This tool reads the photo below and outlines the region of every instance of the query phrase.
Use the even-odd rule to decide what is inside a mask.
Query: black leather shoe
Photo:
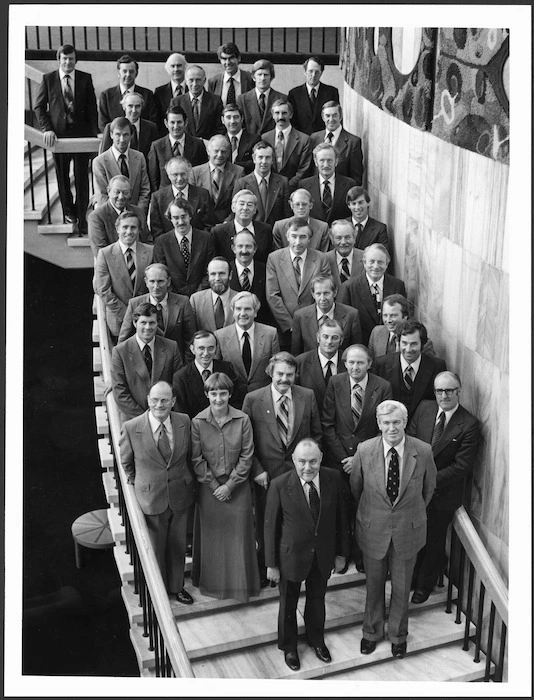
[[[77,223],[77,217],[74,215],[70,214],[66,214],[65,217],[65,219],[66,223],[73,224]]]
[[[391,647],[392,651],[392,656],[396,658],[404,658],[406,654],[407,646],[407,642],[403,642],[398,644],[392,643]]]
[[[263,588],[267,587],[270,583],[269,579],[265,576],[261,576],[260,579],[260,587]]]
[[[192,557],[192,544],[187,544],[186,547],[186,552],[185,550],[186,557]]]
[[[331,656],[329,651],[324,642],[322,645],[314,646],[311,644],[308,646],[312,647],[318,659],[326,663],[331,662]]]
[[[187,605],[192,605],[194,601],[191,595],[184,589],[183,589],[178,593],[176,595],[176,600],[181,603]]]
[[[361,638],[360,653],[365,655],[370,654],[375,651],[376,647],[376,642],[365,638]]]
[[[361,559],[359,559],[355,561],[355,566],[358,572],[363,573],[365,573],[363,562]]]
[[[420,604],[424,602],[429,598],[430,592],[423,589],[416,589],[413,594],[410,601],[416,604]]]
[[[349,564],[348,565],[348,561],[343,568],[338,572],[337,573],[341,574],[345,574],[347,572]]]
[[[296,671],[300,669],[300,662],[297,651],[293,652],[285,652],[284,655],[286,664],[291,670]]]

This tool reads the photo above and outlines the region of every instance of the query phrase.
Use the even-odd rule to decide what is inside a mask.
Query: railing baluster
[[[97,50],[100,50],[100,27],[97,26],[96,29],[96,46]]]
[[[155,669],[155,673],[156,677],[161,677],[160,652],[160,632],[157,623],[157,619],[155,615],[153,617],[153,624],[155,628],[154,633],[154,649]]]
[[[49,180],[48,167],[44,168],[45,179],[45,183],[47,214],[47,219],[49,224],[51,224],[51,217],[50,194],[50,187]],[[43,148],[44,162],[47,163],[47,149]],[[65,219],[63,215],[63,221],[65,224]]]
[[[154,635],[153,612],[153,607],[149,590],[147,589],[146,593],[147,597],[147,614],[148,618],[149,640],[149,650],[154,652]]]
[[[112,27],[108,26],[108,50],[111,50],[112,48],[112,35],[111,28]]]
[[[464,651],[468,651],[469,647],[469,637],[472,615],[472,602],[475,570],[473,565],[470,561],[469,568],[468,595],[465,616],[465,625],[463,649]]]
[[[495,607],[492,601],[491,603],[490,610],[490,615],[488,631],[488,640],[486,654],[485,674],[484,678],[484,682],[489,682],[490,678],[491,662],[492,651],[493,645],[494,627],[495,617]]]
[[[35,211],[35,194],[34,189],[33,166],[33,160],[31,148],[31,143],[27,141],[28,145],[28,158],[30,178],[30,187],[31,205],[32,211]],[[46,158],[46,151],[44,151],[45,155]],[[46,168],[46,162],[45,165]]]
[[[60,41],[60,45],[62,45],[66,42],[64,42],[63,28],[61,25],[59,28]]]
[[[507,628],[504,622],[501,622],[501,639],[500,644],[499,657],[493,680],[496,682],[502,682],[503,675],[504,661],[505,652],[506,644],[506,640]]]
[[[453,568],[453,562],[456,545],[456,535],[454,529],[451,532],[451,542],[449,559],[448,574],[448,578],[447,599],[446,608],[445,612],[449,614],[452,612],[452,598],[453,578],[452,574]]]
[[[461,549],[460,550],[459,573],[458,575],[459,577],[457,589],[458,589],[458,593],[456,609],[457,610],[456,615],[455,623],[460,625],[461,621],[461,616],[463,601],[464,576],[465,556],[465,550],[460,542]]]
[[[156,31],[157,41],[157,48],[159,52],[161,49],[161,28],[159,27],[157,27],[157,33]]]
[[[479,596],[479,603],[477,619],[477,630],[475,640],[475,649],[474,662],[479,664],[480,660],[481,637],[482,633],[483,611],[484,606],[485,590],[484,584],[481,581],[480,585]]]

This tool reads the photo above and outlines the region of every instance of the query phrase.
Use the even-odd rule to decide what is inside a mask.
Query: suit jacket
[[[168,266],[171,277],[173,291],[190,297],[195,291],[208,287],[207,274],[207,265],[214,256],[210,233],[192,228],[192,243],[190,253],[190,259],[187,270],[177,240],[174,229],[167,232],[157,238],[154,244],[154,261],[163,263]]]
[[[313,390],[315,395],[320,414],[322,417],[322,408],[327,386],[318,354],[318,347],[298,355],[296,359],[298,365],[297,374],[297,382],[299,386],[302,386]],[[341,359],[341,353],[338,353],[338,362],[336,368],[337,373],[347,372],[345,366]]]
[[[157,127],[153,122],[141,119],[138,144],[137,150],[143,153],[146,158],[153,142],[158,138],[159,133]],[[112,145],[112,140],[110,134],[110,124],[105,125],[99,151],[100,154],[109,149]]]
[[[158,113],[158,118],[157,125],[162,136],[166,135],[166,129],[164,123],[164,119],[171,100],[173,97],[172,84],[169,80],[169,82],[155,88],[154,93],[154,97],[156,102]],[[183,90],[186,94],[189,90],[187,85],[184,80]]]
[[[339,302],[349,305],[355,308],[359,311],[363,342],[364,344],[368,345],[370,335],[373,328],[381,323],[381,318],[377,312],[375,302],[370,290],[365,271],[363,271],[356,277],[352,277],[340,286],[337,298]],[[405,286],[403,281],[386,273],[384,276],[383,291],[383,298],[391,294],[397,293],[406,296]]]
[[[289,248],[283,248],[271,253],[268,258],[266,268],[266,293],[268,302],[277,324],[282,332],[290,330],[293,326],[293,317],[297,309],[307,306],[313,303],[310,284],[313,277],[320,275],[329,275],[329,267],[324,254],[318,251],[308,248],[304,268],[301,275],[301,284],[298,288]]]
[[[274,320],[268,304],[266,300],[266,265],[255,258],[254,261],[254,273],[252,281],[251,292],[255,294],[260,302],[261,306],[256,319],[258,323],[274,326]],[[230,282],[230,287],[237,292],[243,291],[239,279],[234,258],[230,264],[232,274]]]
[[[363,552],[371,558],[379,560],[384,558],[389,547],[392,542],[398,558],[405,559],[413,558],[426,543],[426,507],[432,498],[436,481],[436,470],[430,446],[415,438],[407,436],[405,441],[403,467],[398,497],[392,506],[386,491],[386,483],[382,436],[380,435],[360,444],[356,453],[350,477],[351,490],[355,501],[356,512],[356,538]]]
[[[106,319],[108,327],[114,336],[118,337],[129,299],[147,291],[144,281],[144,271],[153,260],[153,247],[138,241],[136,245],[136,274],[135,285],[133,285],[126,266],[125,258],[118,242],[114,243],[99,250],[95,263],[93,283],[94,290],[101,298],[106,308]]]
[[[194,185],[202,187],[208,191],[211,205],[210,210],[210,215],[206,223],[211,227],[224,221],[231,213],[232,196],[234,184],[244,173],[243,168],[228,162],[225,165],[220,186],[218,199],[214,197],[209,163],[202,164],[194,167],[192,171],[190,182]]]
[[[118,237],[115,225],[116,220],[118,216],[117,212],[108,200],[96,209],[89,213],[87,218],[88,230],[88,236],[93,254],[96,257],[100,248],[103,248],[117,241]],[[127,209],[134,212],[140,218],[142,225],[139,237],[142,242],[147,243],[150,237],[145,214],[139,207],[128,203]]]
[[[200,330],[208,330],[214,332],[217,330],[214,313],[211,288],[196,292],[191,295],[190,301],[194,314],[197,327]],[[229,326],[234,322],[232,310],[230,305],[232,297],[236,294],[231,288],[229,291],[228,304],[224,309],[225,315],[224,326]]]
[[[314,557],[324,580],[329,578],[333,569],[336,556],[349,556],[350,542],[348,507],[348,495],[344,484],[339,474],[326,467],[321,467],[319,473],[320,501],[320,514],[316,525],[310,510],[299,478],[295,469],[276,478],[271,484],[267,496],[264,531],[265,535],[265,560],[268,567],[279,567],[281,574],[285,579],[293,581],[302,581],[306,579],[311,569]]]
[[[339,94],[338,89],[333,86],[319,83],[315,107],[313,109],[305,83],[290,90],[288,96],[289,100],[292,105],[294,114],[291,120],[294,127],[307,134],[311,134],[322,129],[324,126],[321,115],[322,106],[327,102],[332,100],[339,103]]]
[[[224,73],[223,71],[208,79],[207,86],[208,92],[215,94],[222,98],[222,92]],[[241,94],[243,94],[254,88],[255,86],[251,73],[240,68],[240,78]]]
[[[330,250],[326,254],[329,265],[330,265],[331,275],[336,285],[336,288],[339,290],[342,284],[336,256],[336,249]],[[364,252],[354,247],[353,254],[352,265],[350,279],[356,277],[364,271],[362,259]]]
[[[479,424],[476,418],[460,405],[450,419],[436,445],[432,447],[432,451],[437,470],[436,488],[432,501],[437,510],[456,510],[462,503],[465,479],[472,472],[478,448],[480,437]],[[430,444],[439,407],[435,401],[425,400],[417,407],[406,433]]]
[[[287,178],[290,191],[295,190],[300,180],[308,175],[312,159],[312,150],[310,146],[309,136],[293,127],[289,134],[285,145],[281,168],[278,164],[275,149],[277,136],[275,128],[262,134],[260,138],[271,145],[275,154],[273,161],[273,170]]]
[[[71,137],[95,137],[98,132],[96,98],[91,74],[78,70],[74,70],[74,122],[72,128],[67,129],[63,94],[58,69],[44,75],[33,107],[42,131],[54,131],[57,137],[67,136]]]
[[[357,185],[361,186],[363,181],[363,174],[364,170],[363,163],[362,143],[359,137],[352,134],[342,128],[337,141],[335,145],[335,149],[338,156],[338,163],[336,167],[336,174],[346,176],[353,179]],[[326,138],[326,131],[324,128],[310,135],[310,147],[312,151],[319,144],[325,142]],[[316,175],[317,170],[314,161],[312,161],[310,174]]]
[[[183,108],[187,116],[186,132],[193,136],[209,140],[213,135],[226,133],[221,120],[223,105],[220,97],[212,94],[204,90],[201,99],[201,106],[198,125],[196,129],[193,116],[191,95],[187,94],[171,99],[170,106],[179,106]]]
[[[321,446],[322,442],[322,430],[318,408],[313,391],[296,385],[292,385],[292,391],[294,411],[294,427],[288,446],[283,445],[278,429],[272,395],[271,384],[248,393],[245,397],[242,410],[249,415],[253,427],[255,451],[251,473],[253,479],[266,470],[271,480],[283,473],[294,469],[292,454],[299,441],[305,437],[313,437]]]
[[[390,383],[374,374],[368,373],[368,381],[364,397],[360,419],[355,427],[351,412],[351,399],[350,378],[347,372],[331,377],[326,392],[323,405],[323,424],[326,453],[326,462],[331,466],[342,470],[342,460],[355,454],[357,448],[360,443],[377,435],[379,431],[376,418],[376,408],[383,401],[392,398],[392,391]]]
[[[186,511],[194,501],[196,482],[190,467],[190,418],[184,414],[171,412],[171,420],[173,435],[173,451],[168,465],[161,455],[153,436],[147,411],[141,415],[125,422],[122,428],[120,443],[121,462],[129,479],[133,480],[136,496],[143,513],[150,515],[156,515],[164,512],[168,507],[174,511]]]
[[[256,322],[254,326],[254,341],[253,345],[250,371],[247,375],[243,362],[240,344],[235,323],[214,331],[219,343],[217,357],[231,363],[237,374],[246,384],[248,392],[269,385],[272,379],[266,374],[266,369],[271,357],[279,352],[278,335],[275,328]]]
[[[119,84],[101,91],[98,109],[98,125],[101,132],[104,131],[106,124],[111,122],[117,117],[124,117],[124,111],[121,104],[122,96]],[[153,92],[148,89],[135,84],[133,90],[139,94],[144,98],[144,105],[141,114],[141,118],[157,124],[158,116],[157,107]]]
[[[380,243],[386,247],[391,254],[389,238],[387,232],[387,225],[371,217],[369,217],[363,230],[359,241],[357,238],[355,246],[361,250],[374,243]],[[351,215],[345,219],[351,223],[353,223]]]
[[[272,104],[279,99],[284,99],[288,96],[271,88],[267,100],[265,112],[262,119],[259,107],[255,87],[247,92],[238,96],[237,103],[244,115],[245,125],[249,134],[261,134],[274,128],[275,124],[271,112]]]
[[[268,188],[266,205],[264,209],[255,173],[251,173],[238,179],[235,184],[232,196],[242,189],[247,189],[253,192],[257,198],[257,209],[254,219],[268,224],[272,227],[276,221],[287,216],[291,213],[288,202],[289,198],[289,190],[287,178],[271,171]]]
[[[215,255],[222,256],[230,262],[236,259],[231,247],[236,233],[233,217],[231,220],[215,225],[211,230],[215,252]],[[268,256],[271,251],[272,241],[272,226],[257,220],[253,221],[254,231],[257,247],[255,259],[265,264]]]
[[[309,247],[325,253],[329,250],[330,245],[329,230],[328,224],[324,221],[316,219],[310,217],[308,224],[311,230],[312,234]],[[274,250],[289,246],[288,245],[286,234],[293,217],[289,217],[275,222],[272,237]]]
[[[161,187],[165,187],[171,184],[165,169],[165,165],[173,156],[171,143],[168,135],[159,139],[155,140],[152,144],[147,157],[147,166],[150,183],[151,188],[153,192],[157,190]],[[208,162],[208,157],[204,142],[200,139],[185,133],[184,147],[182,155],[190,162],[193,167]]]
[[[389,353],[387,349],[389,338],[389,330],[383,325],[378,325],[373,328],[369,340],[368,347],[372,354],[373,354],[373,359]],[[431,356],[435,356],[432,340],[427,340],[422,350],[423,353]]]
[[[150,198],[150,187],[144,155],[140,152],[130,148],[128,154],[129,181],[131,186],[131,203],[138,206],[147,215]],[[108,198],[107,187],[111,178],[121,174],[120,168],[110,147],[109,149],[92,160],[94,187],[94,197],[95,206],[101,206]]]
[[[115,346],[112,351],[111,374],[113,394],[118,407],[123,417],[130,419],[143,413],[148,408],[147,397],[151,386],[158,381],[165,381],[172,384],[173,375],[182,365],[180,354],[176,342],[156,335],[154,348],[152,374],[150,375],[142,353],[134,336]]]
[[[167,300],[167,322],[164,333],[158,326],[157,334],[177,342],[183,363],[193,358],[189,350],[190,341],[197,329],[193,311],[190,304],[189,298],[183,295],[169,292]],[[120,343],[135,334],[135,327],[133,323],[133,313],[139,304],[151,301],[148,293],[129,299],[125,315],[120,330],[118,341]]]
[[[240,165],[244,170],[245,175],[253,171],[254,165],[252,158],[252,151],[253,147],[260,139],[259,134],[251,134],[244,128],[239,142],[236,159],[233,161],[235,165]],[[227,133],[228,138],[231,142],[231,136]]]
[[[316,337],[319,329],[315,301],[312,304],[296,311],[293,317],[291,353],[297,355],[317,348],[317,341]],[[346,348],[355,343],[361,343],[362,336],[358,311],[349,306],[335,302],[334,317],[341,325],[343,330],[343,339],[339,349],[340,357]]]
[[[409,419],[423,399],[433,400],[434,396],[433,384],[435,376],[442,371],[446,371],[446,364],[443,359],[422,354],[419,369],[413,383],[411,396],[406,394],[406,390],[401,371],[400,352],[384,355],[375,359],[373,366],[373,372],[390,382],[392,387],[393,399],[401,401],[407,406]]]
[[[167,232],[173,225],[171,221],[165,216],[165,212],[169,204],[173,201],[174,197],[172,186],[169,184],[152,193],[151,198],[150,213],[149,217],[151,234],[154,240],[158,237]],[[194,213],[191,219],[191,225],[194,229],[205,230],[206,222],[210,216],[210,202],[209,193],[204,188],[193,185],[188,185],[188,201],[192,208]]]
[[[209,406],[209,401],[204,392],[204,382],[193,361],[180,368],[174,375],[173,382],[173,389],[176,399],[174,410],[185,413],[192,419],[201,411]],[[246,392],[246,385],[236,374],[231,364],[214,358],[213,363],[213,372],[223,372],[233,381],[234,389],[230,401],[230,405],[240,409]]]
[[[316,175],[300,181],[298,187],[308,190],[312,196],[314,203],[310,215],[315,218],[326,221],[330,224],[334,221],[338,219],[346,218],[350,211],[345,201],[347,192],[357,183],[350,178],[340,175],[336,175],[332,206],[329,215],[326,216],[323,208],[320,191],[319,176]]]

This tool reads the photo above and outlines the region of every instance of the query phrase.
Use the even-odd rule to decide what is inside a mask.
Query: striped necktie
[[[432,449],[439,441],[443,433],[445,425],[445,413],[442,411],[439,418],[435,424],[432,436],[431,443]]]
[[[276,417],[279,432],[282,442],[287,448],[289,436],[289,413],[287,403],[287,396],[283,395],[279,400],[278,412]]]
[[[361,416],[363,400],[362,393],[362,389],[360,385],[356,384],[353,389],[352,393],[351,410],[352,415],[354,422],[356,428]]]
[[[350,276],[350,272],[348,264],[348,259],[344,256],[341,261],[341,266],[340,279],[342,283],[346,281]]]
[[[136,268],[132,249],[129,246],[126,250],[126,264],[129,276],[132,282],[133,287],[135,288],[136,276]]]
[[[300,256],[296,256],[293,263],[294,267],[297,285],[300,289],[301,281],[301,258]]]
[[[409,364],[404,373],[404,382],[408,390],[412,390],[413,384],[413,375],[414,371],[412,366],[410,365]]]
[[[251,287],[249,275],[250,271],[248,267],[246,267],[241,274],[240,283],[241,287],[243,291],[250,291]]]

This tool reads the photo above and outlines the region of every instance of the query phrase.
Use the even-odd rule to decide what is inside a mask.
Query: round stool
[[[82,567],[82,546],[91,549],[108,549],[115,545],[108,521],[107,509],[98,509],[84,514],[77,518],[73,523],[71,528],[74,541],[76,566],[80,570]]]

